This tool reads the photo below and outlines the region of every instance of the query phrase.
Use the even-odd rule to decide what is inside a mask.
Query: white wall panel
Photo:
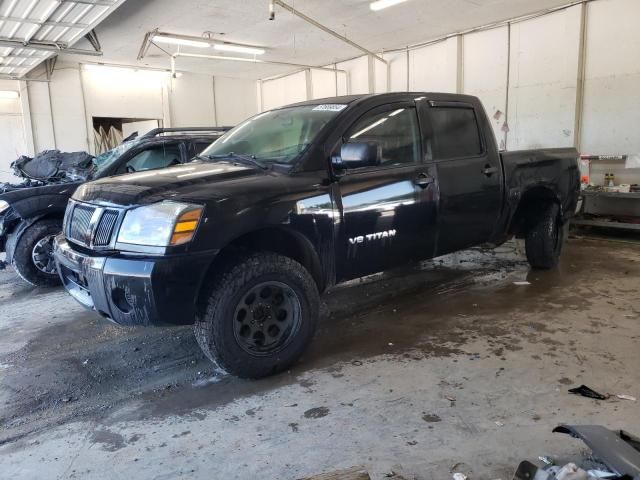
[[[456,92],[457,82],[457,46],[458,42],[457,38],[450,38],[448,40],[410,51],[409,56],[409,90],[414,91],[437,92]]]
[[[396,52],[389,54],[384,54],[384,58],[389,62],[388,66],[389,70],[389,91],[394,92],[403,91],[407,91],[407,54],[405,50],[400,52]]]
[[[337,83],[336,72],[332,72],[324,70],[311,69],[312,94],[310,98],[315,99],[336,96],[337,94]]]
[[[58,149],[64,151],[86,151],[89,147],[87,129],[87,119],[85,113],[79,64],[62,66],[55,71],[50,84],[52,111]]]
[[[587,153],[602,154],[627,154],[640,152],[640,135],[638,131],[640,118],[640,0],[601,0],[588,4],[588,10],[582,140],[582,150]]]
[[[374,74],[374,93],[383,93],[388,92],[388,66],[380,60],[373,59]]]
[[[193,127],[202,126],[206,127],[215,125],[214,90],[214,85],[213,76],[207,75],[186,73],[178,78],[170,79],[171,84],[170,105],[172,124],[173,127]]]
[[[262,82],[263,110],[267,110],[289,104],[306,100],[307,98],[307,89],[306,72],[302,71],[291,75],[272,80],[267,80]]]
[[[363,56],[355,59],[340,63],[337,64],[337,68],[343,70],[347,70],[348,82],[347,92],[340,92],[339,95],[350,94],[365,94],[370,93],[369,80],[369,61],[367,56]]]
[[[258,103],[256,82],[253,80],[229,78],[215,76],[215,98],[217,122],[218,126],[233,126],[250,117],[258,113]]]
[[[49,96],[49,85],[45,82],[29,82],[28,87],[28,91],[30,106],[31,120],[35,152],[39,152],[48,149],[52,149],[56,147],[52,118],[51,106]]]
[[[106,67],[89,69],[83,66],[82,77],[88,117],[105,117],[151,119],[163,119],[164,110],[163,105],[163,89],[168,87],[169,76],[166,72],[148,71],[141,70],[135,71],[128,69]]]
[[[546,147],[573,147],[574,137],[576,92],[578,69],[580,29],[580,7],[576,6],[553,14],[512,25],[511,34],[511,66],[508,119],[510,128],[507,145],[510,150]]]
[[[465,35],[463,41],[463,92],[472,95],[479,97],[490,119],[498,145],[504,147],[504,133],[502,129],[505,122],[508,60],[508,27],[503,27]]]

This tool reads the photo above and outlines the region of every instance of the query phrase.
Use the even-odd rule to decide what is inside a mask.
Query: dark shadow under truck
[[[301,355],[313,337],[318,317],[319,294],[336,283],[481,244],[499,245],[514,235],[526,239],[526,255],[533,268],[553,268],[559,260],[567,224],[575,209],[579,190],[578,153],[572,148],[500,153],[484,110],[476,97],[452,94],[392,93],[341,97],[310,101],[262,113],[233,128],[204,151],[196,162],[159,171],[107,178],[85,184],[76,191],[67,210],[63,234],[55,239],[55,256],[65,288],[82,304],[122,325],[194,324],[195,336],[206,355],[232,374],[256,378],[285,370]]]
[[[20,277],[29,284],[36,286],[51,286],[60,284],[52,254],[53,238],[62,231],[62,220],[69,199],[78,186],[86,181],[129,172],[156,169],[185,163],[203,150],[229,128],[168,128],[156,129],[142,136],[125,141],[117,147],[94,158],[85,153],[65,154],[58,152],[43,152],[52,154],[30,170],[21,169],[20,173],[26,178],[22,185],[5,185],[5,193],[0,194],[0,252],[6,251],[6,263],[12,264]],[[60,160],[84,156],[82,164],[60,165]]]

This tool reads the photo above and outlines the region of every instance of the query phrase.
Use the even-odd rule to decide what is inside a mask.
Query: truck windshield
[[[325,125],[347,106],[338,103],[329,105],[311,105],[286,108],[264,112],[240,124],[218,139],[210,146],[202,152],[201,156],[215,158],[230,154],[250,156],[264,163],[272,163],[291,164],[312,142]]]
[[[110,150],[109,150],[98,155],[93,159],[93,164],[95,165],[95,169],[92,175],[92,178],[98,178],[126,152],[139,143],[139,139],[136,138],[131,140],[126,141]]]

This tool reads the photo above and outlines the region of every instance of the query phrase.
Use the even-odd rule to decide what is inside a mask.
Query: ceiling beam
[[[76,28],[80,28],[80,29],[89,27],[89,25],[85,24],[69,22],[43,21],[38,20],[34,19],[15,17],[9,16],[0,16],[0,22],[8,22],[23,23],[44,26],[61,27]]]
[[[101,0],[61,0],[61,3],[71,3],[82,4],[98,6],[114,6],[116,2],[113,2]]]
[[[97,56],[102,56],[102,52],[98,52],[90,50],[71,48],[66,46],[66,44],[61,44],[30,41],[32,42],[25,42],[0,36],[0,46],[13,48],[28,49],[39,51],[84,55]]]
[[[289,5],[281,0],[270,0],[270,20],[275,20],[275,15],[273,6],[277,5],[305,21],[355,48],[367,54],[372,56],[383,63],[388,64],[388,61],[375,53],[356,43],[346,37],[327,27]]]

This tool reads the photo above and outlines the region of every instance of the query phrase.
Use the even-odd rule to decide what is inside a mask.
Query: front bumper
[[[196,300],[204,277],[216,253],[208,252],[204,254],[187,254],[173,257],[145,258],[128,258],[120,256],[90,256],[73,249],[61,234],[54,241],[54,254],[59,273],[66,290],[79,302],[86,307],[119,324],[131,325],[189,324],[194,322]]]

